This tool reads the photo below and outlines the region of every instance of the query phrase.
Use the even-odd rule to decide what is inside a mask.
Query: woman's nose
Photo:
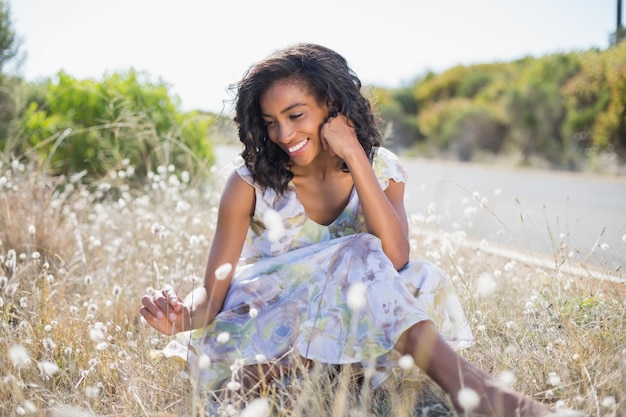
[[[279,125],[278,139],[279,141],[284,143],[289,141],[293,135],[293,130],[291,126],[287,123],[284,123]]]

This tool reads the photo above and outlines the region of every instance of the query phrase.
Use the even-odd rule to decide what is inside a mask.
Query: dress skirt
[[[218,389],[231,378],[232,372],[242,366],[263,363],[287,363],[295,356],[326,364],[374,363],[378,376],[375,385],[390,374],[394,365],[390,355],[401,334],[415,323],[432,319],[445,340],[458,350],[472,343],[473,337],[455,290],[446,274],[429,261],[412,260],[398,273],[384,253],[379,238],[367,233],[358,233],[309,245],[274,256],[266,257],[237,268],[222,310],[208,326],[186,333],[197,357],[207,356],[202,360],[193,362],[201,365],[197,371],[202,383],[209,389]]]

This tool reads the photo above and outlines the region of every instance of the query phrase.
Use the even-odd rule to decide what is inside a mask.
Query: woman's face
[[[266,126],[269,139],[289,155],[294,164],[304,166],[314,160],[323,149],[320,137],[320,129],[327,116],[328,110],[326,105],[320,105],[314,96],[308,94],[301,84],[288,80],[274,82],[261,96],[260,101],[261,114]]]

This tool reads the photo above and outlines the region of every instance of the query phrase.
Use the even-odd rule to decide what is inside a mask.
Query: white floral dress
[[[309,218],[297,196],[292,183],[283,195],[257,185],[249,171],[240,160],[235,166],[236,172],[256,190],[256,208],[242,254],[222,310],[208,326],[193,331],[188,335],[197,355],[207,354],[211,365],[202,367],[199,376],[209,389],[217,389],[231,377],[232,363],[249,365],[270,361],[285,361],[296,355],[326,364],[375,363],[377,384],[389,375],[395,362],[390,360],[393,347],[401,334],[415,323],[425,320],[432,320],[446,340],[456,348],[466,347],[473,341],[472,334],[455,292],[447,276],[436,266],[426,261],[412,260],[398,273],[384,253],[379,239],[367,232],[357,193],[353,190],[347,206],[334,222],[327,226],[318,224]],[[390,180],[405,182],[407,175],[396,155],[384,148],[378,148],[373,161],[373,166],[381,188],[386,188]]]

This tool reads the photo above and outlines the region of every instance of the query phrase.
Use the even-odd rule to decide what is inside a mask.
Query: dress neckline
[[[326,224],[319,223],[314,220],[309,216],[296,191],[295,185],[290,181],[290,187],[291,191],[294,195],[295,200],[297,201],[303,216],[307,219],[306,220],[318,226],[327,228],[331,226],[337,222],[345,213],[349,209],[352,204],[353,200],[356,195],[356,190],[353,184],[347,203],[339,213],[336,218],[331,221],[330,223]]]

